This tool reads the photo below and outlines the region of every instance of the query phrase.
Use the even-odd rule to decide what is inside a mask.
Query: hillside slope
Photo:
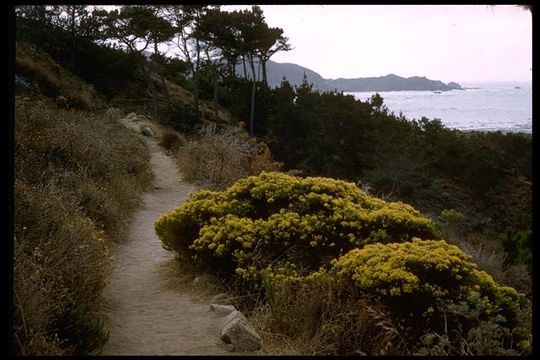
[[[64,102],[64,107],[74,107],[87,110],[97,110],[105,107],[105,102],[103,98],[98,95],[93,86],[86,83],[69,71],[62,67],[49,55],[41,51],[33,44],[26,42],[16,42],[16,55],[15,59],[17,73],[30,80],[31,85],[46,96],[54,98],[63,97],[60,101]]]

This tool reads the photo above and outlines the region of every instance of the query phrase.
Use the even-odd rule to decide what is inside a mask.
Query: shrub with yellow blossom
[[[472,352],[474,347],[485,348],[485,344],[478,344],[477,338],[491,338],[492,347],[497,345],[500,349],[511,347],[517,351],[526,351],[530,345],[530,330],[520,318],[529,305],[524,295],[517,292],[512,288],[498,285],[486,272],[478,270],[477,265],[471,261],[471,257],[458,248],[443,241],[422,240],[415,238],[411,242],[368,245],[361,249],[354,249],[332,262],[333,266],[331,271],[340,287],[349,288],[353,287],[365,293],[378,295],[393,311],[394,316],[401,319],[418,336],[427,331],[442,334],[458,334],[468,341]],[[486,349],[476,351],[486,355]],[[476,336],[481,332],[484,336]]]
[[[409,241],[412,237],[431,238],[435,237],[432,221],[407,204],[396,202],[387,202],[368,195],[352,183],[326,178],[315,177],[303,179],[281,173],[273,172],[241,179],[223,192],[203,190],[194,195],[182,206],[161,216],[155,223],[156,231],[166,249],[181,252],[188,252],[199,261],[220,272],[248,277],[249,268],[254,266],[256,272],[277,259],[286,264],[291,263],[305,274],[329,264],[332,259],[345,252],[372,242]]]
[[[437,238],[433,222],[407,204],[385,201],[368,195],[352,183],[320,177],[299,178],[279,173],[264,173],[238,181],[223,192],[203,190],[195,194],[181,207],[163,215],[155,222],[155,229],[165,249],[191,255],[196,263],[227,277],[234,277],[242,283],[242,291],[248,292],[255,288],[263,291],[272,314],[272,323],[281,331],[288,328],[303,331],[291,326],[296,320],[287,310],[304,308],[309,299],[324,293],[325,298],[308,306],[307,317],[313,320],[313,326],[321,326],[315,315],[324,309],[338,308],[336,315],[343,304],[368,304],[375,298],[387,307],[400,330],[392,330],[392,338],[403,337],[406,351],[427,354],[463,354],[461,344],[466,344],[469,354],[511,354],[526,353],[530,347],[530,329],[523,317],[531,307],[525,298],[513,289],[496,284],[488,274],[479,270],[466,253],[444,241],[428,240]],[[348,352],[348,345],[358,343],[347,335],[338,347]],[[376,331],[367,343],[377,343]]]

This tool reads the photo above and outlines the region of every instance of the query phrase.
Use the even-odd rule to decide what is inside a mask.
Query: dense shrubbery
[[[440,120],[423,118],[414,121],[391,113],[384,106],[382,98],[373,98],[367,101],[356,101],[353,96],[335,92],[319,93],[306,83],[295,88],[286,81],[274,89],[257,88],[255,133],[267,142],[276,160],[284,162],[286,170],[298,168],[312,176],[325,176],[369,183],[374,194],[410,203],[427,213],[438,214],[445,208],[453,208],[468,215],[464,226],[467,230],[488,231],[494,237],[508,226],[524,229],[530,227],[531,215],[532,138],[524,134],[480,133],[464,133],[446,128]],[[231,91],[240,101],[229,101],[231,112],[238,120],[249,119],[249,92],[246,85],[239,81]]]
[[[86,354],[101,347],[107,339],[107,332],[100,319],[100,294],[105,284],[109,262],[108,245],[109,240],[118,240],[129,214],[137,206],[139,193],[150,184],[151,176],[149,154],[144,142],[107,115],[84,114],[55,108],[51,100],[32,94],[16,97],[15,108],[14,269],[14,322],[13,337],[17,354],[26,355],[61,354]]]
[[[376,354],[446,351],[452,354],[462,354],[460,344],[466,341],[470,354],[522,353],[530,350],[530,319],[526,318],[529,307],[526,298],[511,288],[498,286],[488,274],[479,270],[466,254],[457,247],[442,241],[427,240],[437,237],[433,222],[407,204],[383,201],[370,196],[351,183],[325,178],[298,178],[278,173],[264,173],[259,176],[240,180],[223,192],[201,191],[192,196],[182,207],[165,214],[156,221],[155,228],[165,248],[183,254],[190,254],[196,264],[230,279],[234,278],[242,284],[241,292],[263,292],[271,314],[266,325],[269,329],[312,342],[314,335],[334,344],[321,353],[352,353],[356,350]],[[371,324],[372,329],[358,334],[360,341],[337,324],[338,319],[345,320],[336,309],[346,310],[358,315],[359,323],[349,323],[357,329],[360,323]],[[365,309],[379,306],[376,297],[383,308],[381,315],[389,325],[383,329],[376,327],[377,320]],[[310,326],[292,325],[301,312]],[[323,329],[331,323],[334,338]],[[376,339],[388,341],[383,347],[376,347]],[[366,305],[363,309],[351,307],[351,302]],[[447,341],[443,346],[440,339]]]
[[[258,272],[271,263],[293,264],[302,272],[310,272],[328,264],[331,259],[353,248],[362,246],[371,242],[406,241],[413,237],[430,238],[434,236],[432,222],[408,205],[400,203],[390,203],[368,196],[353,184],[324,178],[310,178],[302,179],[279,173],[264,173],[259,176],[242,179],[223,192],[201,191],[188,200],[182,207],[164,215],[156,221],[155,227],[166,249],[182,252],[189,251],[202,263],[229,276],[235,273],[248,281],[253,275],[258,281]]]

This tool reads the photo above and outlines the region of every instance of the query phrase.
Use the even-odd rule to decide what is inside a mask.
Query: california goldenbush
[[[223,192],[201,191],[191,197],[182,207],[165,214],[156,221],[155,228],[166,249],[181,252],[190,252],[198,261],[227,276],[237,275],[248,280],[269,264],[277,262],[292,264],[305,274],[329,264],[330,260],[349,250],[372,242],[407,241],[413,237],[430,238],[435,236],[432,222],[410,206],[402,203],[388,203],[367,195],[351,183],[325,178],[309,178],[303,179],[279,173],[263,173],[258,176],[253,176],[240,180]]]
[[[14,196],[14,302],[13,337],[15,352],[20,355],[51,355],[88,354],[100,348],[107,341],[108,333],[100,316],[101,292],[104,287],[111,259],[108,250],[111,241],[118,241],[130,214],[139,203],[139,196],[143,189],[149,186],[152,177],[149,153],[144,141],[117,122],[112,112],[101,114],[74,112],[55,108],[53,101],[37,94],[29,94],[15,98],[14,173],[15,177]]]
[[[512,288],[498,285],[488,273],[478,270],[478,266],[472,262],[470,257],[456,246],[448,244],[444,241],[422,240],[415,238],[411,242],[367,245],[362,249],[354,249],[333,262],[332,274],[346,293],[351,286],[362,292],[379,296],[392,312],[393,318],[397,318],[411,329],[408,335],[414,340],[421,339],[427,346],[421,350],[429,354],[434,341],[425,341],[436,334],[447,338],[447,354],[456,355],[476,355],[521,354],[530,350],[531,342],[531,330],[524,317],[530,305],[524,295],[517,292]],[[469,353],[461,352],[463,340],[467,343]]]
[[[368,354],[438,353],[436,339],[447,337],[449,345],[444,348],[449,354],[460,354],[460,344],[467,343],[471,353],[480,354],[525,353],[530,350],[530,329],[526,314],[531,307],[524,296],[513,289],[496,284],[490,276],[479,269],[462,250],[439,239],[433,222],[407,204],[384,201],[368,195],[352,183],[326,178],[307,177],[303,179],[279,173],[264,173],[238,181],[223,192],[203,190],[195,194],[181,207],[163,215],[154,223],[156,231],[166,249],[189,255],[200,267],[241,283],[243,293],[263,293],[271,314],[267,324],[269,331],[282,332],[286,329],[297,329],[286,332],[288,336],[300,337],[309,343],[315,336],[326,344],[321,353],[353,353],[358,350]],[[379,307],[383,306],[382,316],[389,325],[377,330],[378,323],[366,309]],[[376,327],[361,334],[351,334],[341,326],[346,323],[358,330],[365,324]],[[348,323],[342,316],[345,309],[350,314],[356,314],[358,322]],[[309,322],[311,330],[295,324],[300,317]],[[354,308],[354,302],[365,308]],[[383,347],[380,339],[387,341]]]

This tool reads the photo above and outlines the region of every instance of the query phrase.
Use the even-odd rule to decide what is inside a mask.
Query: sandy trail
[[[181,177],[173,160],[162,152],[153,138],[148,140],[152,156],[151,161],[155,177],[153,190],[143,195],[143,206],[133,216],[125,242],[111,250],[116,259],[114,265],[109,284],[103,291],[109,305],[108,316],[108,325],[110,332],[110,339],[102,350],[101,355],[184,355],[188,354],[207,355],[230,354],[221,343],[220,334],[223,320],[209,311],[209,304],[196,303],[191,295],[182,293],[167,286],[166,276],[160,269],[166,262],[170,262],[174,255],[162,249],[160,241],[155,234],[152,224],[160,215],[179,206],[196,188],[192,185],[181,182]]]

